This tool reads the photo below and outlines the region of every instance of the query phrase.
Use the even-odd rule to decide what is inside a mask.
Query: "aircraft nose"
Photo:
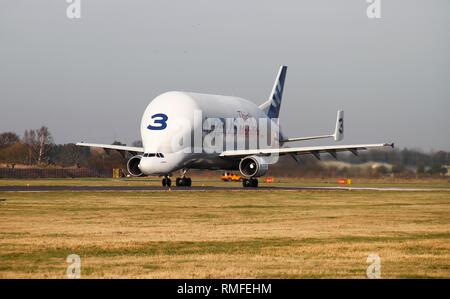
[[[176,156],[170,155],[172,159],[168,159],[167,155],[159,154],[154,155],[156,156],[148,157],[142,157],[138,166],[142,173],[146,175],[166,175],[172,172],[179,164],[180,159]]]
[[[151,173],[152,165],[150,164],[152,164],[149,158],[141,158],[140,162],[138,166],[141,171],[145,174],[147,174]]]

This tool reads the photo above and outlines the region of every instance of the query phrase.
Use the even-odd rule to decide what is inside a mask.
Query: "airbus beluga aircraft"
[[[281,66],[269,99],[257,107],[253,102],[238,97],[171,91],[158,96],[150,102],[144,112],[141,122],[141,135],[143,147],[137,147],[77,142],[78,146],[95,147],[120,151],[125,158],[127,152],[133,156],[127,161],[127,170],[131,176],[162,176],[162,186],[170,186],[173,172],[180,171],[180,176],[176,180],[176,186],[191,186],[192,180],[185,173],[190,169],[231,170],[239,170],[243,178],[243,187],[258,187],[258,178],[266,174],[270,165],[276,163],[280,155],[289,155],[297,162],[297,156],[310,154],[319,159],[322,152],[337,158],[337,152],[349,151],[357,156],[358,151],[372,148],[393,147],[393,143],[323,146],[293,147],[283,147],[286,143],[300,141],[328,138],[332,138],[336,141],[342,140],[344,132],[343,110],[338,111],[335,129],[332,134],[307,137],[286,138],[281,131],[278,120],[287,70],[287,66]]]

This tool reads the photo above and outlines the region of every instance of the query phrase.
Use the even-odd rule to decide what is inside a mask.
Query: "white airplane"
[[[311,154],[320,160],[320,153],[327,153],[337,159],[337,152],[349,151],[357,156],[358,151],[372,148],[393,147],[394,143],[296,147],[282,147],[285,143],[326,138],[332,138],[336,141],[342,140],[344,131],[343,111],[339,109],[334,134],[307,137],[285,138],[280,131],[278,120],[286,75],[287,67],[281,66],[269,99],[258,106],[250,101],[237,97],[172,91],[160,95],[150,102],[144,112],[141,122],[141,135],[143,147],[135,147],[115,145],[84,143],[77,143],[78,146],[95,147],[120,151],[125,158],[127,151],[133,156],[127,161],[127,170],[131,176],[163,176],[162,185],[170,187],[172,183],[170,178],[174,172],[181,171],[180,177],[176,179],[176,186],[191,186],[191,179],[185,176],[188,169],[239,170],[243,177],[243,187],[258,187],[258,178],[265,175],[270,164],[276,163],[279,155],[290,155],[297,161],[297,155]]]

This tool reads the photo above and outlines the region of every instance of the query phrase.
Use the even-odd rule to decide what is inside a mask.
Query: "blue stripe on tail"
[[[287,71],[287,66],[282,66],[279,72],[272,91],[271,98],[271,103],[267,114],[269,118],[278,118],[280,110],[282,97],[283,93],[284,85],[285,80]]]

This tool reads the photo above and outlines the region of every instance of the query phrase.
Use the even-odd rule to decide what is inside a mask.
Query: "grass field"
[[[117,186],[161,186],[161,179],[157,178],[130,178],[116,179],[94,178],[86,178],[82,179],[79,178],[75,179],[30,179],[26,180],[20,179],[0,179],[0,186],[56,186],[60,185],[67,186],[108,186],[112,185]],[[417,188],[450,188],[450,178],[444,179],[409,179],[393,178],[371,179],[359,178],[361,179],[352,179],[352,186],[357,187],[394,187]],[[323,186],[327,186],[331,187],[340,186],[337,182],[339,178],[326,178],[322,179],[316,178],[275,178],[275,183],[265,183],[260,179],[260,186],[303,186],[308,187]],[[219,179],[220,175],[217,177],[195,177],[193,180],[193,186],[227,186],[232,187],[241,186],[241,182],[223,182]]]
[[[189,192],[64,192],[20,193],[0,192],[0,278],[52,277],[66,278],[66,256],[73,253],[81,257],[81,277],[217,278],[366,278],[366,259],[371,252],[381,256],[381,276],[385,278],[410,277],[450,277],[450,192],[298,191],[266,191],[244,192],[237,191]],[[17,181],[23,184],[69,184],[77,180],[42,180],[38,181]],[[111,184],[111,180],[82,180],[83,184]],[[18,185],[16,181],[0,180],[0,184]],[[140,181],[122,180],[123,184],[136,184]],[[160,181],[140,182],[154,185]]]

